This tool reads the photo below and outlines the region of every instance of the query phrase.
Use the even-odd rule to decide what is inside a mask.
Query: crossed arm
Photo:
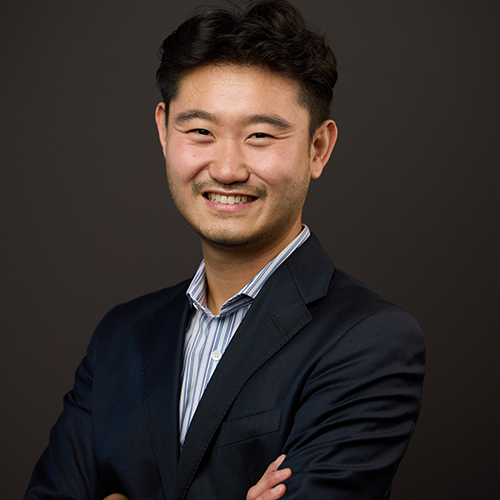
[[[258,483],[249,489],[245,500],[276,500],[282,497],[286,491],[286,486],[280,482],[282,482],[291,476],[292,472],[289,468],[279,470],[279,467],[285,458],[285,455],[281,455],[280,457],[270,464]],[[115,493],[104,498],[103,500],[131,500],[121,494]]]
[[[293,426],[286,443],[275,446],[287,454],[287,462],[292,469],[279,470],[285,456],[273,462],[258,482],[247,491],[246,500],[275,500],[287,495],[291,498],[309,498],[312,490],[314,498],[364,499],[387,498],[390,483],[413,430],[418,413],[424,364],[424,352],[419,327],[405,313],[398,311],[385,311],[372,315],[357,323],[316,364],[301,391],[302,403],[294,413]],[[65,398],[65,411],[51,433],[51,445],[36,467],[25,498],[60,498],[63,491],[65,498],[81,498],[81,490],[87,491],[89,499],[105,494],[106,488],[100,486],[93,447],[94,443],[91,430],[93,373],[93,366],[89,355],[79,368],[74,390]],[[156,471],[147,463],[122,463],[117,464],[128,482],[125,487],[155,478]],[[122,441],[110,439],[111,446],[103,451],[116,457],[128,456],[126,445],[115,449],[114,444]],[[114,494],[103,500],[128,500],[122,495]],[[216,497],[224,491],[224,483],[218,489],[210,498]],[[108,485],[107,491],[119,489]],[[243,487],[238,496],[246,494]],[[281,483],[288,478],[287,487]]]

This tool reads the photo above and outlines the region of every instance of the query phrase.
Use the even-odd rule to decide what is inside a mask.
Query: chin
[[[245,252],[264,251],[280,241],[284,234],[276,228],[272,230],[260,231],[252,233],[239,232],[235,231],[199,232],[198,233],[205,243],[221,251],[236,252]]]
[[[278,231],[269,231],[259,230],[255,231],[247,230],[239,230],[235,228],[215,228],[202,230],[199,228],[194,228],[202,239],[208,244],[216,247],[222,250],[249,250],[261,247],[265,247],[271,241],[276,238]]]
[[[239,247],[243,247],[245,248],[251,246],[253,238],[249,238],[248,236],[238,233],[231,232],[227,231],[216,233],[209,233],[205,232],[197,231],[200,236],[206,243],[220,247],[224,248],[225,247],[232,249]]]

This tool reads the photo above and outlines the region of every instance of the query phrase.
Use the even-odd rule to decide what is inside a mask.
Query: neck
[[[202,240],[202,248],[205,261],[207,285],[207,306],[214,315],[219,314],[221,306],[242,289],[247,284],[275,257],[300,233],[300,230],[266,248],[258,251],[233,250],[216,246]]]

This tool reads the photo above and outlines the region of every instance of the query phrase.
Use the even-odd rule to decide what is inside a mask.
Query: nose
[[[229,139],[225,141],[220,141],[217,147],[215,155],[209,166],[209,174],[211,178],[223,184],[241,183],[247,181],[250,173],[241,148],[237,141]]]

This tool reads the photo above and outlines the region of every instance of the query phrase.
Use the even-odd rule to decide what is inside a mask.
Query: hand
[[[286,493],[286,486],[280,483],[292,475],[291,469],[277,470],[285,458],[285,455],[281,455],[278,459],[271,463],[257,484],[249,489],[247,495],[246,500],[275,500],[280,498]]]
[[[286,491],[286,486],[280,483],[291,476],[292,472],[289,468],[281,470],[277,470],[285,458],[285,455],[281,455],[278,459],[271,463],[257,484],[249,489],[247,495],[246,500],[276,500],[282,497]],[[129,500],[127,497],[121,494],[115,493],[104,498],[103,500]]]

